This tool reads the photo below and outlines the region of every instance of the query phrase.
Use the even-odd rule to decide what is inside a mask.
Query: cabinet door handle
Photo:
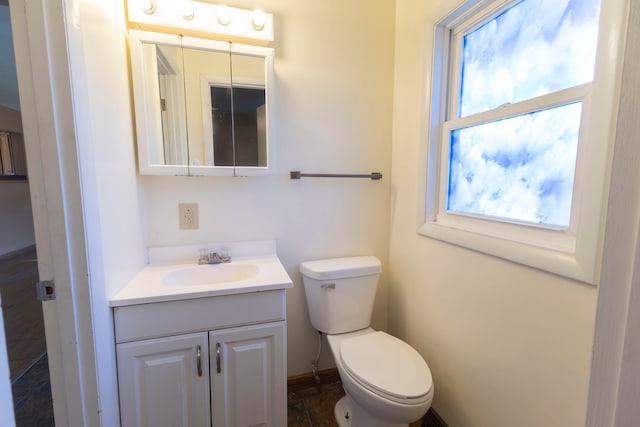
[[[220,343],[216,343],[216,367],[217,373],[221,373],[221,347]]]
[[[197,357],[197,368],[198,376],[202,376],[202,369],[201,350],[201,345],[197,345],[196,353]]]

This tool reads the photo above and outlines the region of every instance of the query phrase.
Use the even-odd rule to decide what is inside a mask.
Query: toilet
[[[370,327],[370,323],[381,266],[380,260],[372,256],[359,256],[302,262],[300,265],[311,322],[315,329],[325,334],[333,355],[346,395],[336,404],[335,411],[336,421],[340,427],[395,427],[406,426],[422,417],[430,407],[434,391],[431,373],[427,364],[417,351],[401,340],[381,331],[376,331]]]

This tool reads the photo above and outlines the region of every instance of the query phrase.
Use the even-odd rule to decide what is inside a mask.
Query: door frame
[[[55,422],[57,426],[100,426],[91,305],[80,176],[71,89],[64,4],[64,0],[10,0],[10,10],[28,167],[38,261],[39,280],[54,280],[57,298],[43,303],[43,309]]]
[[[640,351],[640,172],[636,164],[640,156],[638,109],[640,105],[640,60],[637,56],[636,47],[640,41],[640,5],[637,1],[621,1],[624,7],[623,44],[625,48],[620,87],[620,99],[616,118],[617,122],[604,245],[601,281],[598,292],[597,311],[594,334],[592,362],[586,420],[586,427],[623,427],[637,425],[640,413],[637,397],[640,393],[640,361],[637,356]]]

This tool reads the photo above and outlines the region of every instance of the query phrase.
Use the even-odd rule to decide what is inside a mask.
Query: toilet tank
[[[381,262],[373,256],[352,257],[328,259],[304,262],[300,264],[300,270],[302,274],[311,323],[316,330],[329,334],[339,334],[359,330],[370,326],[371,318],[379,275],[381,271]]]

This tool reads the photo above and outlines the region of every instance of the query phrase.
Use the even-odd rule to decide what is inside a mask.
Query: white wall
[[[286,0],[273,0],[267,5],[252,1],[231,1],[228,6],[250,8],[261,7],[275,15],[275,33],[276,111],[275,132],[277,172],[274,176],[249,178],[199,177],[143,177],[147,216],[149,245],[169,245],[210,241],[266,239],[276,239],[279,255],[296,286],[287,292],[288,337],[288,376],[311,371],[310,363],[317,350],[317,335],[310,326],[298,263],[302,261],[328,257],[368,254],[378,255],[386,267],[388,235],[393,64],[394,2],[344,1],[301,2]],[[290,170],[309,172],[384,173],[383,181],[337,179],[317,179],[289,180]],[[199,202],[200,229],[195,231],[178,230],[178,202]],[[378,327],[386,327],[386,278],[383,277],[377,300],[374,324]],[[333,364],[326,346],[321,368],[329,367]]]
[[[5,107],[0,105],[0,130],[6,130],[18,133],[22,133],[22,124],[21,115],[20,111]],[[1,49],[0,53],[5,54]]]
[[[433,41],[433,25],[455,6],[454,1],[397,1],[396,20],[396,57],[395,68],[391,222],[389,264],[389,325],[391,332],[405,339],[423,355],[431,367],[435,384],[434,408],[451,426],[582,426],[585,421],[597,288],[418,235],[416,214],[423,199],[418,192],[420,144],[424,143],[425,83],[430,81],[429,64]]]
[[[108,302],[110,297],[123,287],[131,277],[146,264],[146,248],[143,206],[141,202],[141,187],[136,171],[132,102],[130,90],[129,67],[124,9],[124,2],[80,0],[67,3],[66,16],[75,121],[82,188],[82,206],[85,225],[90,294],[101,421],[103,426],[119,425],[118,412],[115,350],[112,314]]]
[[[22,182],[0,181],[0,224],[0,256],[35,244],[34,229],[29,190],[29,184]],[[0,106],[0,130],[8,130],[13,132],[22,133],[22,123],[19,111]]]
[[[6,254],[35,244],[34,229],[31,208],[31,204],[28,183],[22,182],[0,181],[0,227],[0,255]]]

